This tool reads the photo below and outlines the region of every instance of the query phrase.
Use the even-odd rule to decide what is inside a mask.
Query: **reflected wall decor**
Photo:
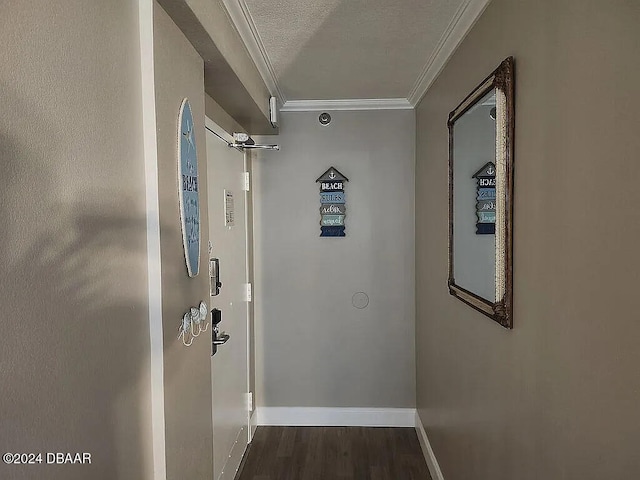
[[[487,234],[495,234],[495,203],[496,193],[495,166],[493,162],[488,162],[472,176],[477,179],[476,213],[477,217],[476,230],[476,234],[480,235]]]

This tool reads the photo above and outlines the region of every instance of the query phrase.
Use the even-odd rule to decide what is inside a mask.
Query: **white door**
[[[248,443],[249,412],[247,406],[248,378],[248,310],[246,285],[248,280],[247,258],[246,194],[244,187],[245,157],[243,153],[227,145],[228,135],[207,118],[207,165],[210,251],[209,258],[219,258],[219,278],[222,283],[219,294],[210,298],[211,307],[221,310],[221,321],[217,328],[229,334],[229,341],[217,347],[217,351],[211,358],[213,414],[213,436],[214,480],[233,480]]]

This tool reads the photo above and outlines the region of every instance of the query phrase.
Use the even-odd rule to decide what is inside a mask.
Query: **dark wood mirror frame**
[[[448,285],[450,294],[458,298],[475,309],[488,316],[506,328],[513,328],[512,308],[513,282],[512,248],[513,200],[513,147],[515,119],[514,102],[514,61],[512,56],[502,62],[499,67],[484,80],[450,113],[448,121],[449,139],[449,272]],[[454,125],[457,120],[487,94],[495,89],[496,95],[496,139],[495,164],[496,168],[495,273],[495,300],[483,298],[456,284],[454,277],[454,218]]]

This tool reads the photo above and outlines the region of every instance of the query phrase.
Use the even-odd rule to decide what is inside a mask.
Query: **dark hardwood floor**
[[[319,427],[258,427],[252,442],[237,476],[235,480],[431,480],[419,443],[415,430],[411,428]]]

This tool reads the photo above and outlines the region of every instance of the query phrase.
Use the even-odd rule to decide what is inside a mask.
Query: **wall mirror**
[[[504,327],[512,329],[512,230],[513,184],[514,86],[514,58],[509,57],[477,87],[450,113],[448,122],[449,136],[449,275],[448,284],[450,293],[472,307],[490,317]]]

